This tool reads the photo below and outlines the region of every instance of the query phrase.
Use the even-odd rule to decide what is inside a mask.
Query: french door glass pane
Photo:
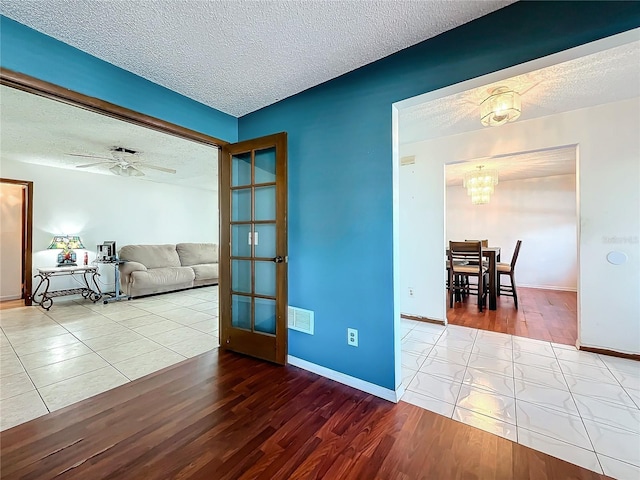
[[[251,246],[249,234],[252,233],[251,225],[232,225],[232,240],[231,255],[235,257],[251,257]],[[262,241],[261,237],[259,241]]]
[[[250,293],[252,292],[251,283],[251,261],[247,260],[232,260],[232,290],[236,292]]]
[[[246,221],[251,220],[251,188],[244,189],[232,190],[232,216],[231,214],[232,221]]]
[[[267,187],[263,187],[255,188],[255,220],[275,220],[276,214],[276,186],[269,186]]]
[[[269,261],[255,261],[255,294],[271,296],[275,296],[276,290],[276,263]]]
[[[274,147],[255,151],[255,178],[254,182],[257,184],[262,183],[271,183],[276,181],[276,151]]]
[[[232,164],[231,168],[232,172],[232,186],[251,185],[251,153],[248,152],[232,156]]]
[[[255,331],[272,334],[276,334],[276,302],[273,300],[259,298],[255,298]]]
[[[255,245],[255,257],[267,257],[272,258],[276,256],[276,228],[275,224],[259,224],[255,225],[254,229],[257,234],[257,245]]]
[[[251,330],[251,297],[249,297],[238,295],[232,295],[232,326],[236,328],[240,328],[248,330]]]

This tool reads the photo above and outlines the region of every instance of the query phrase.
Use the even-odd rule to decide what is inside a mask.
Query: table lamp
[[[57,259],[58,263],[57,267],[68,266],[77,266],[76,261],[76,254],[73,249],[83,249],[85,248],[79,236],[55,235],[47,249],[60,249],[63,251],[58,254]]]

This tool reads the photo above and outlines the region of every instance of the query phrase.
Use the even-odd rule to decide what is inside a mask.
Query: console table
[[[38,268],[38,274],[33,278],[39,278],[40,282],[37,287],[32,297],[35,302],[44,309],[49,310],[53,304],[53,298],[62,296],[79,294],[95,303],[102,297],[101,292],[96,279],[99,275],[97,266],[66,266],[58,267]],[[57,276],[77,276],[82,279],[78,288],[73,288],[57,290],[49,290],[51,277]],[[41,288],[44,290],[40,293]],[[42,297],[38,300],[38,296]]]

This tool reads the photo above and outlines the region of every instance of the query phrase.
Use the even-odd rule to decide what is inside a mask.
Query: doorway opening
[[[491,258],[486,256],[484,268],[489,276],[495,275],[495,291],[488,291],[483,311],[478,310],[477,295],[462,295],[447,301],[446,323],[575,346],[577,339],[577,247],[578,243],[576,167],[577,146],[571,145],[566,147],[552,148],[528,152],[507,153],[489,158],[445,165],[445,229],[447,242],[480,239],[485,249],[497,249],[497,272],[492,271]],[[493,187],[494,193],[480,203],[474,204],[468,190],[463,187],[465,174],[477,171],[479,166],[498,175],[498,183]],[[511,275],[507,274],[513,267],[515,288],[511,288]],[[518,240],[520,244],[517,257],[513,258]],[[477,285],[477,279],[471,278],[471,282]]]
[[[608,297],[617,298],[624,304],[624,296],[613,281],[603,284],[601,279],[610,274],[606,263],[585,261],[586,251],[603,259],[608,251],[623,247],[605,246],[609,238],[605,233],[613,228],[633,232],[638,222],[618,224],[618,220],[601,214],[605,210],[598,188],[603,182],[629,184],[620,175],[621,170],[637,171],[637,144],[615,142],[606,146],[606,131],[611,130],[610,138],[622,135],[621,131],[637,123],[638,74],[637,61],[619,61],[621,57],[637,58],[638,42],[637,31],[631,31],[395,103],[392,107],[393,128],[394,248],[395,361],[397,384],[402,382],[401,344],[407,332],[402,316],[408,316],[447,325],[447,299],[443,292],[447,277],[444,262],[447,239],[445,217],[445,165],[494,157],[505,153],[537,151],[578,145],[577,198],[578,235],[584,237],[586,227],[590,238],[602,238],[602,242],[586,245],[578,239],[577,251],[578,279],[576,298],[577,347],[594,349],[632,352],[638,349],[629,342],[629,332],[637,332],[637,326],[627,321],[603,332],[597,319],[607,315],[607,302],[602,302],[604,287]],[[517,121],[496,127],[481,126],[479,106],[489,90],[509,82],[514,82],[513,88],[523,92],[521,117]],[[598,198],[598,207],[591,201],[587,202],[589,210],[599,219],[586,225],[581,221],[585,206],[584,198]],[[597,95],[584,94],[595,79],[589,75],[600,75],[599,86],[606,82],[607,88]],[[616,63],[616,68],[592,69],[595,60]],[[485,133],[475,141],[465,141],[463,136],[481,130]],[[528,129],[521,142],[514,140],[513,130]],[[605,163],[614,156],[616,168],[606,168]],[[583,315],[589,316],[589,329],[583,329]],[[637,288],[637,279],[629,278],[629,288]],[[422,190],[429,194],[419,197],[413,194]],[[417,169],[422,169],[422,176],[415,175]]]
[[[13,308],[21,306],[31,306],[32,302],[32,242],[33,220],[33,182],[27,181],[1,178],[0,183],[0,205],[2,209],[2,223],[0,227],[2,249],[0,249],[2,267],[2,278],[0,282],[0,308]]]

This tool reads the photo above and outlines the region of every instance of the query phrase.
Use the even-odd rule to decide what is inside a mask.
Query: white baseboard
[[[288,357],[288,363],[295,366],[343,384],[392,402],[397,403],[403,395],[405,389],[403,385],[394,391],[366,381],[333,370],[307,361],[290,355]]]
[[[22,298],[21,294],[16,294],[18,295],[12,295],[0,296],[0,301],[18,300]]]
[[[517,283],[517,287],[531,288],[536,289],[540,289],[560,291],[577,292],[577,288],[573,288],[557,286],[543,285],[535,285],[523,284]]]

